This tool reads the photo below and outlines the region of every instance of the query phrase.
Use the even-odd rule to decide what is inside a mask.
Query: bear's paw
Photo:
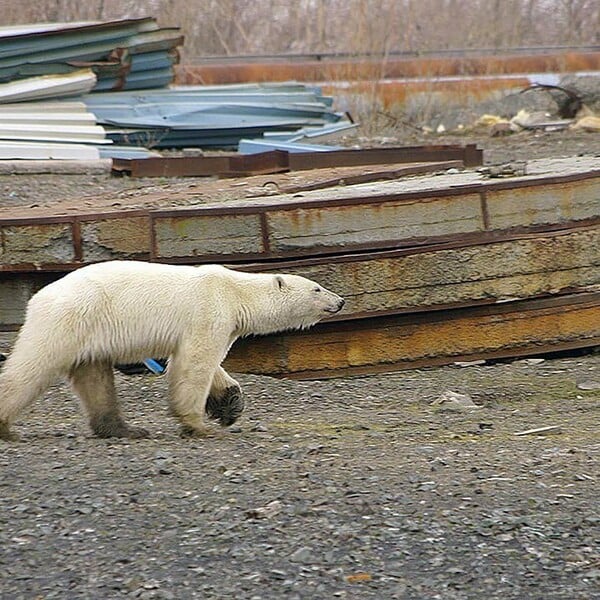
[[[209,395],[206,404],[206,412],[210,419],[219,421],[221,426],[227,427],[235,423],[239,418],[243,412],[245,405],[241,388],[237,386],[230,386],[218,395]]]
[[[19,436],[10,430],[9,426],[5,421],[0,421],[0,440],[5,441],[13,441],[11,442],[19,441]]]

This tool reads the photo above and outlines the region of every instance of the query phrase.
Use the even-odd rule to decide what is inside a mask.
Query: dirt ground
[[[166,408],[166,379],[150,375],[118,376],[119,390],[129,422],[150,428],[151,439],[109,441],[92,438],[67,385],[57,384],[15,426],[23,441],[0,444],[0,599],[7,600],[149,598],[178,599],[346,599],[455,600],[489,598],[524,600],[591,600],[600,598],[600,353],[585,355],[406,371],[383,375],[300,382],[239,374],[246,396],[246,413],[236,425],[204,440],[182,439]],[[137,195],[150,188],[168,192],[176,186],[202,186],[199,180],[133,180],[94,176],[12,176],[0,176],[0,198],[16,206],[95,196],[100,192]],[[427,138],[428,143],[481,143],[488,163],[584,153],[600,156],[600,135],[566,132],[491,139]],[[447,390],[468,395],[477,406],[466,409],[435,401]],[[408,138],[391,141],[396,144],[424,143]]]

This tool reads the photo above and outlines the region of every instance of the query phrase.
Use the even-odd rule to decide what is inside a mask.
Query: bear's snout
[[[340,312],[345,304],[345,300],[341,297],[337,297],[336,299],[336,303],[332,306],[328,308],[325,309],[326,311],[334,314]]]

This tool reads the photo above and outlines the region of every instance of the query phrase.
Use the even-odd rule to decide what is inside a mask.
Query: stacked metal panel
[[[243,137],[261,137],[264,133],[299,130],[308,127],[319,128],[339,122],[346,115],[333,111],[331,98],[322,96],[320,89],[298,83],[209,86],[189,86],[139,92],[124,92],[86,95],[83,99],[89,109],[93,111],[100,123],[106,126],[108,137],[119,143],[165,148],[193,146],[202,147],[235,147]]]
[[[96,23],[46,24],[0,27],[0,160],[25,159],[64,159],[93,160],[105,157],[142,157],[154,155],[144,149],[134,150],[116,147],[106,136],[104,128],[97,123],[95,115],[81,102],[72,102],[83,94],[108,90],[143,89],[168,85],[173,79],[173,66],[178,60],[177,46],[184,41],[177,28],[160,29],[152,18]]]
[[[155,20],[150,18],[107,22],[92,22],[65,24],[47,24],[0,27],[0,83],[11,82],[46,76],[67,77],[82,69],[87,69],[97,78],[93,88],[97,91],[127,89],[144,89],[168,85],[174,78],[173,66],[178,60],[177,47],[184,42],[178,28],[159,28]]]
[[[110,140],[123,145],[158,148],[199,147],[235,147],[240,139],[261,137],[265,133],[294,132],[308,128],[312,131],[337,123],[344,115],[334,112],[331,98],[323,97],[319,89],[297,83],[221,86],[195,86],[165,89],[174,79],[174,64],[178,62],[177,46],[184,42],[178,28],[159,28],[153,18],[97,23],[50,24],[0,27],[0,113],[2,104],[72,97],[82,98],[90,111],[96,115],[98,124],[105,126]],[[0,121],[0,139],[5,139],[6,127]],[[37,141],[53,141],[42,135]]]

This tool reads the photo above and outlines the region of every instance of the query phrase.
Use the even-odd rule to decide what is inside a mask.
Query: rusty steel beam
[[[315,379],[385,372],[452,363],[456,361],[526,356],[569,349],[592,347],[600,344],[600,293],[596,292],[509,303],[406,315],[365,319],[360,321],[323,323],[306,332],[297,332],[240,340],[235,344],[225,362],[225,367],[232,371],[298,379]]]
[[[144,159],[113,159],[113,172],[127,174],[133,177],[174,177],[215,176],[229,177],[276,173],[289,170],[288,153],[277,150],[250,155],[240,155],[236,154],[219,156],[180,157],[152,157]]]
[[[600,52],[596,49],[564,51],[549,48],[543,55],[534,53],[528,54],[526,49],[517,55],[509,50],[490,56],[468,56],[459,54],[451,56],[375,56],[345,57],[316,55],[312,56],[280,56],[273,60],[243,57],[215,58],[200,65],[188,64],[175,66],[176,80],[179,84],[215,84],[266,81],[324,81],[328,82],[356,80],[376,81],[381,79],[410,78],[432,78],[454,76],[481,76],[492,77],[497,74],[500,81],[506,80],[508,74],[520,75],[529,73],[582,71],[600,69]]]
[[[153,157],[145,159],[114,159],[113,164],[113,172],[126,173],[134,177],[197,176],[212,176],[216,175],[226,177],[254,175],[290,171],[336,167],[415,162],[434,162],[458,160],[466,167],[482,165],[484,152],[473,144],[464,146],[456,145],[441,145],[352,150],[334,150],[327,152],[290,153],[277,150],[250,155],[231,154],[226,156],[172,157]]]
[[[462,145],[444,145],[412,146],[385,148],[340,150],[325,152],[291,153],[289,157],[290,170],[305,170],[309,169],[378,164],[386,164],[408,162],[432,162],[450,160],[461,160],[466,168],[483,164],[483,151],[474,144]]]

